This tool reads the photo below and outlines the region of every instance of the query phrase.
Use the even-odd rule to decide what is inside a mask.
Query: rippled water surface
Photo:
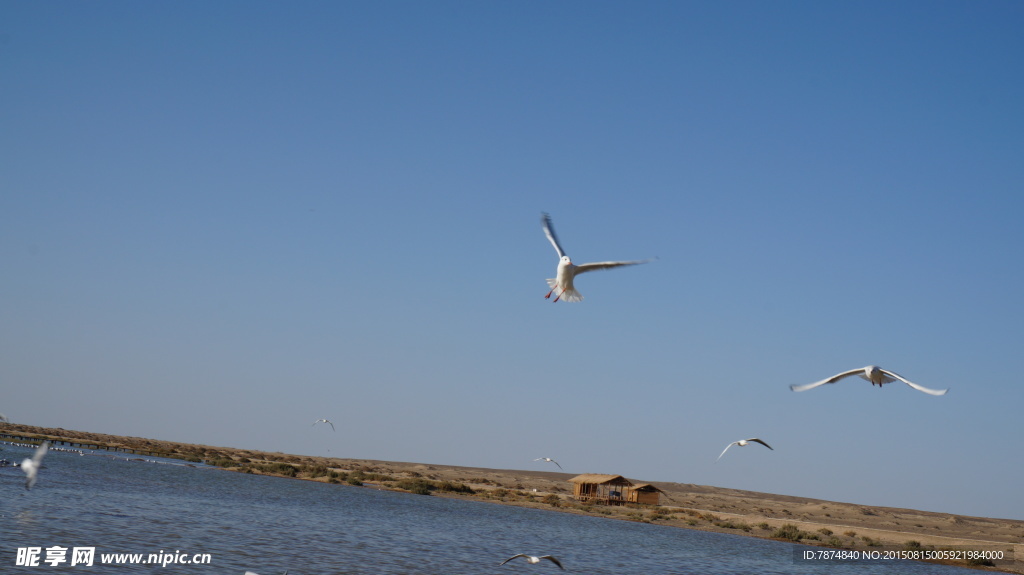
[[[569,573],[608,574],[834,574],[977,575],[978,571],[912,562],[820,565],[794,560],[793,544],[668,527],[477,502],[235,473],[211,468],[185,466],[177,462],[150,463],[97,455],[87,456],[51,451],[46,457],[36,489],[25,491],[23,473],[17,468],[0,468],[0,573],[106,573],[239,574],[249,569],[263,575],[346,574],[444,574],[561,573],[552,562],[530,565],[521,559],[499,567],[502,560],[518,553],[557,555]],[[60,565],[16,566],[18,547],[96,547],[94,567],[69,566],[70,557]],[[210,565],[100,565],[100,555],[106,553],[210,555]],[[19,461],[32,453],[28,448],[5,446],[0,456]]]

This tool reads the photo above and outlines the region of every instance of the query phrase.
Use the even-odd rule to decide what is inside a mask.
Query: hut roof
[[[638,484],[633,487],[634,491],[656,491],[661,493],[665,493],[664,491],[648,483],[644,483],[642,484]]]
[[[621,475],[595,474],[582,474],[569,480],[569,482],[576,483],[599,484],[607,484],[632,486],[632,483]]]

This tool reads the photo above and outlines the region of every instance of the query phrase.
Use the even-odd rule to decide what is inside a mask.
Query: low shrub
[[[404,479],[397,482],[397,487],[415,494],[428,495],[436,488],[431,481],[423,479]]]
[[[819,538],[817,535],[800,530],[798,527],[792,524],[785,524],[772,533],[772,538],[783,539],[793,541],[800,541],[801,539],[818,540]]]
[[[447,481],[431,482],[438,491],[444,492],[468,494],[475,494],[475,490],[467,485],[445,480]]]
[[[240,466],[239,463],[229,458],[219,458],[215,459],[212,459],[205,462],[209,465],[221,467],[225,468],[236,467]]]
[[[484,492],[484,497],[493,499],[508,500],[515,500],[516,498],[515,493],[506,488],[501,487]]]
[[[740,521],[736,522],[729,520],[725,521],[719,521],[714,523],[715,526],[723,528],[734,529],[740,529],[746,532],[748,532],[752,529],[751,526],[744,522]]]
[[[326,466],[322,465],[318,465],[314,466],[304,466],[303,471],[313,478],[328,476],[331,472]]]
[[[278,475],[289,477],[296,477],[298,473],[298,469],[295,467],[286,463],[276,463],[254,464],[250,467],[262,473]]]

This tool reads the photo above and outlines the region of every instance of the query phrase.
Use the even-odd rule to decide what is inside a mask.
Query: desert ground
[[[493,469],[420,463],[315,457],[198,445],[22,425],[0,423],[0,440],[48,441],[122,452],[128,457],[143,455],[170,457],[222,467],[232,471],[407,491],[436,496],[465,498],[496,504],[504,504],[662,524],[668,526],[784,540],[843,549],[949,549],[1000,550],[1016,560],[989,567],[982,562],[948,561],[961,566],[1024,574],[1024,521],[965,516],[898,508],[878,507],[713,487],[627,478],[634,483],[650,483],[662,491],[659,505],[586,505],[574,500],[570,481],[576,474],[548,471]]]

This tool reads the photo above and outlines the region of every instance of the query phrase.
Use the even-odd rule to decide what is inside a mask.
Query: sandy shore
[[[879,551],[949,549],[981,551],[1001,550],[1015,562],[1000,562],[996,568],[954,560],[947,563],[983,569],[1024,574],[1024,521],[965,516],[897,508],[877,507],[688,484],[661,482],[628,478],[635,483],[650,483],[662,490],[661,505],[594,506],[581,504],[572,499],[572,485],[567,481],[576,474],[552,472],[464,467],[430,464],[301,456],[181,443],[12,424],[0,424],[0,433],[24,439],[86,443],[131,454],[164,456],[217,465],[233,471],[291,477],[331,483],[357,484],[574,513],[589,514],[615,519],[650,522],[676,527],[792,541],[837,548]]]

